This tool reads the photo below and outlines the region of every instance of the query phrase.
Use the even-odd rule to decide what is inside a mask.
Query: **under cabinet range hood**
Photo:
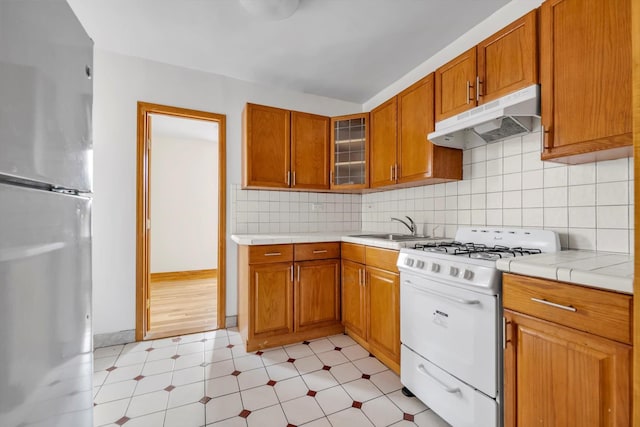
[[[428,134],[427,138],[434,144],[454,148],[464,148],[464,144],[470,132],[476,135],[486,142],[494,142],[531,132],[534,124],[534,117],[539,118],[540,114],[539,85],[532,85],[500,98],[436,123],[434,132]]]

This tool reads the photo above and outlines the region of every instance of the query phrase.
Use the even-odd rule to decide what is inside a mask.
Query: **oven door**
[[[496,427],[500,425],[500,415],[498,405],[496,401],[454,377],[418,355],[404,345],[401,348],[401,377],[402,383],[430,408],[451,425],[457,427]]]
[[[498,347],[499,340],[498,309],[497,296],[482,294],[409,273],[401,273],[401,342],[424,358],[492,398],[496,398],[499,386],[498,376],[499,372]]]

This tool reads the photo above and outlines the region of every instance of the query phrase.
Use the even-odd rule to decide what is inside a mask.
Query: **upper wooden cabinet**
[[[377,187],[394,184],[396,181],[395,176],[397,164],[396,157],[397,131],[397,98],[393,97],[370,112],[371,123],[371,147],[370,170],[370,187]]]
[[[544,149],[542,155],[542,160],[554,160],[566,163],[578,163],[632,156],[631,63],[631,0],[548,0],[540,7],[540,38],[542,117],[544,129]]]
[[[331,171],[330,180],[332,189],[362,189],[368,187],[369,130],[368,125],[369,112],[331,118],[332,133],[331,138]]]
[[[398,184],[439,182],[449,180],[462,179],[462,154],[460,150],[436,146],[427,140],[427,134],[434,130],[434,77],[432,73],[403,91],[371,112],[371,157],[370,161],[371,187],[377,187]]]
[[[538,82],[537,39],[537,11],[535,10],[522,17],[436,70],[435,120],[439,121],[463,112],[484,103],[489,102],[509,93]]]
[[[435,120],[439,121],[467,110],[476,106],[475,95],[475,84],[477,75],[476,50],[476,46],[440,67],[435,72],[436,85],[435,104]]]
[[[291,159],[292,167],[291,188],[311,189],[329,189],[329,167],[330,139],[330,118],[318,115],[293,111],[291,115]]]
[[[273,107],[251,104],[247,104],[243,112],[243,187],[290,188],[290,111]]]
[[[327,117],[248,103],[243,113],[243,188],[262,188],[329,189],[329,183],[330,119]]]
[[[522,17],[477,45],[477,87],[476,98],[479,104],[486,103],[519,89],[538,82],[537,9]]]

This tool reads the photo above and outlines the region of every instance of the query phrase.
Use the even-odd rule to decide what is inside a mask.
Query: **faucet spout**
[[[415,223],[410,216],[404,216],[408,219],[409,223],[408,223],[401,219],[394,217],[391,218],[392,221],[396,221],[400,222],[406,226],[414,237],[415,236],[417,235],[417,228]]]

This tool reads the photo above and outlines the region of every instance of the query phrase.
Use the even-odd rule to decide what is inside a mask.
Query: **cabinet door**
[[[368,187],[369,134],[368,123],[369,112],[331,118],[331,127],[332,131],[331,140],[331,189],[360,189]]]
[[[293,270],[293,265],[289,263],[273,263],[275,264],[251,265],[250,270],[250,306],[253,312],[251,317],[253,336],[265,336],[285,334],[293,332],[293,286],[292,282]]]
[[[399,278],[398,274],[370,267],[366,267],[367,304],[368,308],[367,317],[368,341],[371,346],[384,353],[394,361],[399,362],[400,352],[400,327],[399,304]]]
[[[476,47],[475,47],[462,54],[436,70],[435,75],[435,85],[436,89],[435,100],[435,120],[439,121],[460,113],[476,106],[475,96],[476,68]]]
[[[538,83],[537,50],[537,24],[536,20],[537,10],[534,10],[477,45],[477,58],[479,85],[476,98],[479,104],[491,101],[516,90]]]
[[[509,322],[507,336],[507,352],[505,356],[505,426],[546,425],[550,426],[619,427],[630,426],[630,346],[527,316],[505,310],[505,316]]]
[[[322,116],[294,111],[291,115],[291,147],[292,169],[291,188],[320,189],[328,189],[330,164],[329,158],[330,148],[330,118]]]
[[[396,158],[397,132],[397,98],[394,97],[371,111],[370,115],[371,125],[371,136],[370,181],[372,188],[393,184],[396,182],[396,167],[397,163]]]
[[[243,187],[289,188],[290,184],[290,111],[282,109],[254,104],[247,104],[243,113],[244,130],[243,139]]]
[[[343,259],[342,264],[342,319],[344,326],[362,338],[366,340],[366,327],[364,287],[365,271],[364,265]]]
[[[296,271],[295,290],[295,328],[296,332],[340,322],[340,284],[339,279],[340,261],[336,259],[328,259],[326,260],[299,262],[295,264]]]
[[[616,158],[631,155],[632,134],[631,87],[631,2],[627,0],[547,0],[540,8],[541,31],[540,38],[542,121],[545,130],[543,160],[561,157],[580,156],[566,160],[570,163]],[[605,149],[615,149],[608,152],[593,153]]]
[[[430,177],[433,158],[433,145],[427,138],[427,134],[434,131],[434,76],[432,72],[425,78],[405,90],[398,95],[398,157],[399,163],[397,179],[399,183],[415,181]]]

